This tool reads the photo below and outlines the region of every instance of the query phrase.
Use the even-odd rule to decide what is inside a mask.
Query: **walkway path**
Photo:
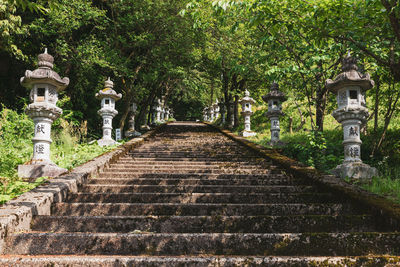
[[[193,123],[174,123],[169,125],[158,135],[120,159],[97,177],[92,178],[78,193],[70,195],[66,202],[53,204],[51,216],[35,216],[31,232],[14,234],[8,241],[8,253],[22,255],[48,255],[37,257],[22,256],[17,258],[22,265],[66,264],[114,266],[136,264],[157,266],[181,264],[191,266],[263,264],[320,263],[326,260],[338,263],[344,261],[340,256],[356,256],[372,254],[400,254],[400,235],[388,232],[378,233],[379,225],[375,225],[374,217],[342,197],[297,178],[288,176],[282,169],[206,125]],[[15,257],[9,257],[8,262],[15,261]],[[7,259],[1,259],[0,263],[6,264]]]

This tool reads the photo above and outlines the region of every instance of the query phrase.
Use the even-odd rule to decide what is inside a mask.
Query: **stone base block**
[[[379,174],[376,168],[370,166],[364,163],[360,162],[348,162],[337,166],[336,168],[331,171],[333,174],[342,178],[347,178],[345,177],[356,179],[369,179],[375,176],[378,176]]]
[[[54,177],[58,176],[68,171],[66,170],[68,169],[61,168],[56,165],[54,163],[52,164],[29,164],[19,165],[18,168],[18,176],[24,178],[31,178],[29,182],[33,182],[36,178],[45,176]]]
[[[112,139],[101,139],[97,141],[98,145],[101,146],[108,146],[117,144],[119,143]]]
[[[285,143],[280,140],[276,141],[269,141],[268,144],[269,146],[276,147],[280,147],[285,146]]]
[[[125,131],[125,136],[128,137],[136,137],[141,136],[141,133],[137,131],[127,131],[126,133]]]
[[[256,136],[256,133],[252,131],[243,131],[242,134],[243,137],[251,137]]]

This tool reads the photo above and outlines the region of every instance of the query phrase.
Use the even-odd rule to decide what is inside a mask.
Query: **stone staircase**
[[[400,255],[400,235],[379,224],[377,218],[366,209],[325,188],[286,174],[284,170],[206,125],[193,123],[174,123],[166,126],[164,130],[147,142],[120,158],[107,169],[81,187],[78,193],[70,194],[67,201],[53,204],[51,216],[34,216],[30,232],[12,234],[7,241],[6,257],[0,259],[1,266],[213,266],[287,266],[330,265],[346,266],[350,264],[381,266],[389,262],[395,263],[399,259],[391,256]]]

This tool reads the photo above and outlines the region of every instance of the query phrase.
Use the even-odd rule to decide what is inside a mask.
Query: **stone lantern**
[[[137,107],[136,103],[132,103],[131,107],[130,105],[130,110],[131,116],[129,122],[129,129],[125,132],[125,136],[130,137],[134,137],[141,136],[141,133],[135,130],[135,117],[137,109]]]
[[[113,89],[113,83],[109,78],[105,82],[104,89],[100,90],[95,96],[97,99],[101,100],[101,109],[97,113],[102,117],[103,121],[103,137],[97,141],[99,146],[106,146],[113,145],[117,143],[116,141],[112,139],[112,121],[114,117],[119,113],[115,108],[115,102],[122,98],[122,94],[117,94]]]
[[[208,107],[205,107],[203,110],[203,120],[207,122],[208,120]]]
[[[66,77],[62,79],[53,69],[54,58],[47,52],[47,48],[44,53],[38,55],[38,68],[33,71],[27,70],[24,77],[20,79],[21,85],[31,90],[30,97],[31,104],[29,104],[25,111],[29,117],[33,119],[34,123],[33,152],[33,157],[29,162],[18,166],[18,176],[25,178],[35,178],[44,176],[48,176],[52,177],[57,176],[67,171],[67,170],[59,167],[50,160],[51,128],[52,122],[62,114],[62,109],[56,106],[58,99],[58,93],[65,89],[69,83],[69,78]]]
[[[242,105],[242,115],[244,118],[244,129],[243,134],[242,132],[243,137],[249,137],[254,136],[257,134],[255,132],[251,131],[251,125],[250,118],[253,112],[252,111],[252,104],[256,103],[255,102],[254,99],[250,97],[250,94],[248,90],[246,90],[245,93],[245,97],[241,99],[239,103]]]
[[[271,89],[268,94],[263,96],[262,98],[268,105],[268,110],[266,114],[269,119],[270,117],[271,125],[271,138],[270,145],[274,146],[275,145],[281,145],[280,136],[280,123],[279,121],[280,117],[284,115],[282,111],[282,103],[288,99],[283,92],[279,91],[279,85],[275,82],[271,85]]]
[[[338,108],[331,114],[337,121],[342,124],[344,136],[344,162],[331,171],[336,175],[343,178],[347,177],[354,178],[367,179],[378,175],[377,169],[361,162],[361,152],[360,127],[366,122],[369,115],[365,100],[365,92],[374,86],[374,81],[370,79],[369,74],[358,73],[357,60],[349,55],[343,61],[342,72],[333,81],[329,79],[325,82],[329,91],[335,94],[337,98]]]
[[[162,104],[162,103],[160,99],[157,99],[156,106],[155,104],[156,118],[156,123],[160,123],[161,121]]]
[[[215,114],[213,106],[213,105],[212,103],[209,107],[210,121],[211,122],[213,122],[215,120],[215,116],[214,116]]]
[[[217,98],[215,102],[212,106],[212,107],[214,111],[214,118],[216,121],[219,117],[219,113],[220,109],[218,104],[218,100]]]
[[[166,107],[165,110],[165,120],[168,121],[170,117],[170,108]]]
[[[221,125],[224,125],[226,122],[226,106],[224,102],[220,102],[219,104],[218,102],[221,119]]]

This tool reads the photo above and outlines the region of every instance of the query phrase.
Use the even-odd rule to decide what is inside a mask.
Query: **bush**
[[[15,111],[2,107],[0,114],[0,203],[3,203],[21,194],[34,188],[45,181],[47,178],[40,178],[32,183],[27,182],[20,178],[17,173],[17,167],[31,159],[33,152],[33,146],[32,139],[34,131],[34,122],[25,114],[20,114]],[[115,147],[101,147],[96,144],[98,143],[90,144],[85,143],[87,133],[86,120],[82,123],[78,123],[76,119],[68,121],[63,117],[55,121],[52,133],[52,138],[54,141],[51,146],[51,159],[54,163],[63,168],[71,169],[97,156],[110,150]],[[67,115],[72,116],[69,112]]]

